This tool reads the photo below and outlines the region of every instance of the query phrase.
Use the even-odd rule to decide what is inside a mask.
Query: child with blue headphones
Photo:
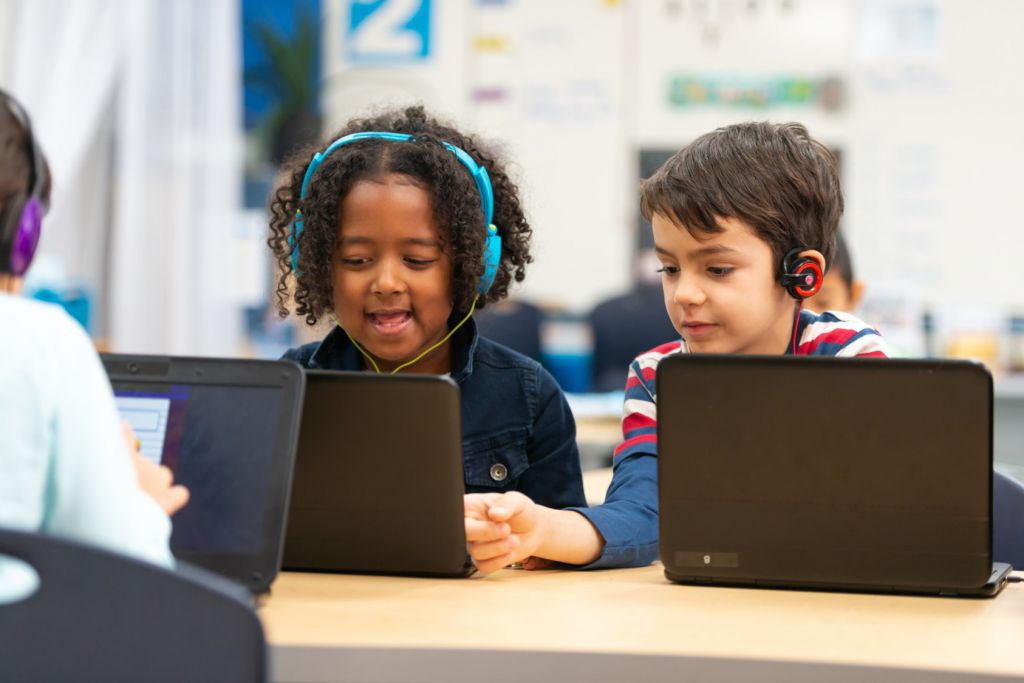
[[[531,229],[523,213],[518,192],[502,163],[475,138],[430,116],[420,105],[351,121],[325,144],[299,152],[287,165],[289,178],[271,202],[271,246],[281,273],[277,286],[279,314],[286,317],[290,298],[295,312],[311,326],[326,317],[336,325],[323,340],[292,349],[284,355],[308,368],[449,375],[460,387],[466,492],[519,491],[553,509],[585,504],[573,417],[555,379],[535,361],[478,335],[472,313],[505,297],[513,281],[522,281],[530,255]],[[467,519],[468,531],[477,520]]]
[[[878,332],[854,317],[838,311],[815,313],[803,308],[804,301],[819,292],[827,264],[832,261],[843,202],[835,156],[800,124],[756,122],[727,126],[702,136],[673,156],[641,186],[641,210],[652,226],[667,316],[681,337],[637,356],[628,366],[623,413],[623,440],[614,451],[612,480],[602,506],[554,511],[517,493],[469,496],[464,505],[494,526],[478,525],[479,538],[470,538],[470,552],[481,571],[491,571],[520,560],[529,569],[553,560],[588,568],[647,565],[658,556],[657,411],[656,374],[661,359],[679,353],[779,354],[885,358],[889,350]],[[743,415],[736,415],[737,429],[742,429]]]
[[[170,515],[187,503],[188,491],[172,484],[171,472],[141,457],[129,428],[122,431],[111,388],[96,351],[84,330],[59,307],[16,296],[35,253],[51,191],[47,163],[34,137],[28,114],[13,97],[0,90],[0,436],[0,527],[58,535],[89,542],[165,565],[173,564],[169,548]],[[30,591],[35,579],[0,557],[0,603]]]

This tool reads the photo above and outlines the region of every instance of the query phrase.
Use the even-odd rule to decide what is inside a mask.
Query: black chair
[[[0,604],[0,679],[7,681],[193,681],[244,682],[266,680],[266,647],[261,623],[253,611],[248,590],[223,578],[187,565],[174,572],[103,549],[45,535],[0,529],[0,556],[19,558],[34,568],[40,578],[37,591],[20,602]]]
[[[489,339],[512,349],[541,363],[541,326],[543,318],[543,312],[534,305],[521,301],[507,301],[496,304],[491,304],[474,316],[479,333]]]
[[[998,562],[1007,562],[1017,569],[1024,569],[1024,484],[995,470],[993,476],[993,559]]]
[[[590,314],[589,321],[592,329],[594,346],[592,385],[594,391],[602,392],[624,389],[629,363],[639,354],[665,343],[679,339],[679,333],[675,330],[667,316],[661,288],[653,286],[643,286],[630,293],[609,299],[597,305]]]

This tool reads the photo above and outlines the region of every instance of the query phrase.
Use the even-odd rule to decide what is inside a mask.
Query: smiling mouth
[[[396,332],[401,329],[411,320],[412,316],[410,311],[405,310],[403,311],[380,311],[371,313],[367,313],[367,317],[373,326],[381,332]]]

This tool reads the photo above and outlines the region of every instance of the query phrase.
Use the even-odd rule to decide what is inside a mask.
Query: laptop
[[[177,482],[189,488],[190,501],[172,517],[171,549],[175,557],[232,578],[256,593],[268,590],[280,567],[288,497],[301,413],[304,379],[301,367],[290,361],[276,361],[102,354],[121,417],[132,424],[142,455],[171,469]]]
[[[1004,586],[1010,567],[992,561],[992,377],[982,365],[968,361],[818,358],[778,356],[679,355],[663,359],[657,372],[660,530],[660,555],[669,580],[688,583],[973,596],[994,595]]]
[[[304,409],[285,541],[284,568],[292,570],[402,574],[432,576],[466,576],[474,570],[466,554],[463,496],[465,490],[462,458],[459,390],[449,378],[424,375],[377,375],[363,372],[307,371]]]

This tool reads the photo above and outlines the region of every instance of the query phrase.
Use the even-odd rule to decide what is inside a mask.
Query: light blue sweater
[[[0,526],[21,530],[35,530],[88,542],[167,566],[174,563],[168,547],[170,521],[154,500],[140,489],[123,437],[109,382],[90,340],[78,324],[57,307],[0,293]],[[36,582],[34,572],[27,572],[22,564],[0,558],[0,604],[32,591]]]

